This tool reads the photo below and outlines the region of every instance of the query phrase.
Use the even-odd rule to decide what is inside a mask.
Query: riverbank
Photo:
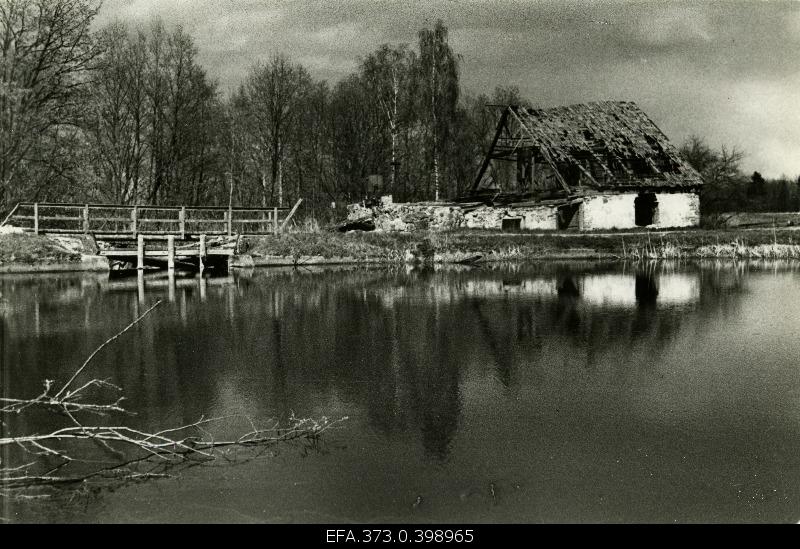
[[[84,271],[109,271],[109,265],[106,258],[95,255],[96,251],[87,240],[79,237],[54,237],[18,232],[5,232],[0,234],[0,273],[57,272]]]
[[[705,230],[699,229],[652,232],[636,231],[601,233],[546,232],[506,233],[491,231],[465,231],[434,233],[422,231],[410,233],[352,232],[293,232],[276,235],[241,238],[233,267],[342,264],[465,263],[504,261],[567,260],[634,260],[697,258],[717,258],[740,259],[758,258],[775,259],[800,258],[800,228],[782,228]],[[0,233],[0,273],[108,270],[108,260],[98,256],[87,239],[39,236],[28,233]]]
[[[315,264],[328,263],[398,263],[421,262],[448,263],[494,261],[519,261],[569,259],[631,259],[730,258],[800,258],[800,233],[797,228],[764,229],[689,230],[652,232],[572,233],[537,232],[512,234],[490,231],[391,233],[366,232],[332,233],[328,232],[296,233],[243,239],[240,252],[252,257],[255,265]]]

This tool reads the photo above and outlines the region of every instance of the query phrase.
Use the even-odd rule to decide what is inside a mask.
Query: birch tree
[[[412,110],[410,88],[413,76],[413,68],[417,57],[404,45],[393,48],[385,43],[375,52],[369,55],[361,64],[361,73],[370,96],[374,98],[385,118],[390,140],[390,184],[393,192],[397,191],[398,149],[401,128],[408,119]]]
[[[419,80],[419,97],[429,133],[429,144],[433,169],[434,197],[437,202],[440,198],[440,154],[451,133],[459,98],[459,63],[448,42],[448,30],[440,19],[433,29],[422,29],[419,33],[419,60],[417,64],[417,76]]]

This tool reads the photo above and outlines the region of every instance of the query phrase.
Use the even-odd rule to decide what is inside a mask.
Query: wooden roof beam
[[[476,177],[471,187],[471,191],[475,191],[478,187],[483,176],[490,163],[492,158],[491,154],[499,139],[504,128],[507,129],[506,124],[510,107],[506,107],[503,112],[498,123],[494,137],[487,153]]]
[[[549,153],[546,146],[542,141],[538,140],[532,129],[527,126],[515,111],[515,109],[509,108],[507,112],[511,113],[523,129],[527,131],[535,141],[539,141],[540,145],[538,149],[549,166],[550,166],[559,182],[566,192],[570,193],[572,191],[566,182]]]

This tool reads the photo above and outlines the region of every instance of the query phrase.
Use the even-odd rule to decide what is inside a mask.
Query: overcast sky
[[[603,99],[636,101],[677,145],[692,133],[704,137],[714,146],[736,146],[746,153],[744,168],[767,176],[800,175],[800,2],[546,2],[522,0],[105,0],[98,21],[101,25],[117,19],[141,24],[160,16],[167,24],[180,24],[193,35],[200,52],[199,59],[224,92],[237,85],[252,64],[279,52],[306,66],[314,76],[333,83],[355,69],[359,58],[384,43],[416,43],[417,30],[441,18],[449,29],[452,49],[462,56],[461,77],[465,90],[489,93],[497,85],[516,85],[535,105],[548,106]]]

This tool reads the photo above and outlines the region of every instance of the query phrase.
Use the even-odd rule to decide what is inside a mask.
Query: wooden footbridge
[[[284,230],[301,203],[301,198],[290,208],[199,207],[102,204],[80,204],[21,202],[14,207],[0,226],[10,225],[35,234],[85,235],[93,237],[101,250],[100,254],[121,262],[131,263],[135,260],[137,269],[144,269],[146,265],[163,265],[172,271],[177,264],[198,266],[201,270],[210,256],[227,259],[235,254],[235,242],[242,236],[277,234]],[[136,248],[130,247],[131,241],[136,241]]]

